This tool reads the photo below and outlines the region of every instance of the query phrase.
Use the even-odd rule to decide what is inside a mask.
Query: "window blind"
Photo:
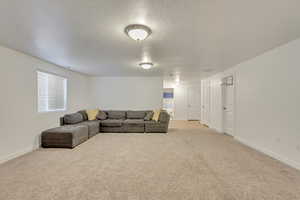
[[[37,73],[38,89],[38,112],[42,112],[59,111],[66,110],[67,90],[67,80],[66,78],[51,74],[43,72],[38,71]]]

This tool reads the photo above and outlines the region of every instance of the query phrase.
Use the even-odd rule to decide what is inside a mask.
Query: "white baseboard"
[[[233,138],[235,139],[241,143],[254,149],[269,156],[286,164],[290,166],[299,170],[300,170],[300,163],[297,162],[287,158],[282,155],[279,155],[279,154],[264,148],[257,146],[259,145],[252,144],[249,142],[241,138],[237,137]]]
[[[38,149],[38,147],[32,146],[27,148],[26,148],[20,151],[13,153],[10,154],[5,156],[0,157],[0,164],[1,164],[10,160],[18,157],[31,152],[37,149]]]

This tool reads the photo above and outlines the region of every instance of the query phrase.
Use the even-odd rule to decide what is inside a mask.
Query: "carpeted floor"
[[[68,149],[41,149],[0,165],[0,200],[7,200],[263,200],[300,200],[300,172],[285,165],[269,157],[255,151],[237,142],[230,137],[219,134],[194,122],[173,121],[168,135],[162,134],[100,134],[72,150]]]

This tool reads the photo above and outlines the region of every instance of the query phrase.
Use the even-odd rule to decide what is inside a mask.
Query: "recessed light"
[[[149,69],[153,67],[153,63],[148,62],[144,62],[139,64],[143,69]]]
[[[131,24],[133,25],[129,25],[125,28],[125,32],[128,36],[134,40],[139,41],[145,40],[152,32],[150,28],[144,25],[138,24]]]

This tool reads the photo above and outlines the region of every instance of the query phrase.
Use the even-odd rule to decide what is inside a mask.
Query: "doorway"
[[[192,86],[187,88],[187,110],[188,120],[192,120],[199,121],[201,117],[201,88],[196,86]]]
[[[171,118],[172,120],[174,117],[174,89],[172,88],[164,88],[163,91],[163,109],[167,111]]]
[[[234,118],[235,120],[234,111],[234,81],[233,76],[229,76],[222,79],[222,106],[223,112],[222,110],[223,116],[223,124],[222,122],[223,128],[223,132],[231,136],[234,136]]]

